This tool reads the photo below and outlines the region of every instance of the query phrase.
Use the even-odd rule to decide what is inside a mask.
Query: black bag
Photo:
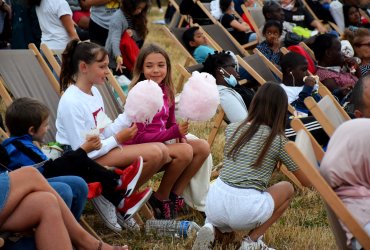
[[[285,36],[284,43],[285,47],[288,47],[293,45],[297,45],[301,42],[305,40],[305,38],[304,37],[292,32],[287,32]]]
[[[255,92],[252,88],[248,88],[248,87],[244,85],[239,85],[239,84],[235,86],[234,89],[236,91],[240,94],[247,108],[248,110],[250,105],[250,104],[255,94]]]

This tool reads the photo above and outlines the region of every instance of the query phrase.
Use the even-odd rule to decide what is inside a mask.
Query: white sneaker
[[[215,230],[212,224],[208,223],[206,223],[199,231],[197,234],[197,236],[192,248],[192,250],[203,250],[212,249],[213,247],[212,248],[215,238]]]
[[[116,232],[121,232],[122,230],[121,226],[118,224],[117,220],[116,211],[116,207],[110,202],[102,195],[100,195],[97,197],[92,199],[91,201],[94,206],[95,209],[103,220],[106,226],[110,229]]]
[[[126,229],[132,232],[138,232],[140,231],[140,227],[137,223],[135,219],[132,216],[130,219],[126,220],[125,221],[123,217],[118,211],[116,214],[118,223],[121,227]]]
[[[274,248],[270,248],[262,241],[263,236],[260,236],[257,241],[255,241],[251,240],[249,236],[248,236],[243,239],[240,247],[239,250],[275,250]]]

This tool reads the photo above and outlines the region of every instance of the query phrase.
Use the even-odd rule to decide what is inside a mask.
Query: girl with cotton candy
[[[60,79],[60,88],[64,93],[61,98],[58,107],[56,125],[57,129],[56,140],[67,148],[69,147],[75,150],[83,144],[86,139],[86,130],[94,129],[98,127],[98,133],[101,140],[101,147],[91,152],[87,155],[101,165],[106,166],[124,169],[140,156],[143,158],[143,166],[142,171],[136,186],[138,188],[152,177],[156,173],[161,169],[163,165],[169,161],[167,149],[162,143],[149,143],[137,145],[128,145],[121,147],[122,144],[135,136],[137,131],[136,125],[131,125],[132,122],[125,113],[118,116],[112,123],[108,122],[100,122],[100,117],[99,113],[103,113],[105,109],[102,97],[94,84],[104,84],[106,77],[109,72],[108,64],[109,62],[107,51],[102,47],[94,43],[88,42],[81,42],[77,40],[71,40],[62,55],[62,65]]]
[[[188,122],[177,124],[175,116],[174,86],[171,77],[171,65],[168,54],[164,50],[155,44],[150,44],[142,48],[136,62],[131,83],[131,88],[138,84],[138,82],[147,79],[149,83],[156,82],[162,90],[163,100],[163,106],[160,111],[156,114],[151,122],[145,123],[137,123],[138,132],[128,144],[133,144],[153,142],[160,142],[165,144],[172,160],[162,168],[164,172],[161,183],[157,190],[148,201],[154,212],[156,218],[170,219],[176,217],[176,212],[180,212],[184,205],[184,200],[182,194],[192,178],[198,171],[210,153],[210,149],[208,144],[205,140],[195,139],[187,140],[186,136],[188,132]],[[153,91],[144,94],[153,97]],[[139,105],[141,105],[141,100],[137,100]],[[202,181],[208,183],[210,179]]]

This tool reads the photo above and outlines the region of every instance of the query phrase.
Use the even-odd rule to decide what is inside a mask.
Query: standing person
[[[120,6],[121,0],[82,0],[80,3],[82,8],[86,8],[86,9],[90,8],[90,12],[89,33],[90,41],[98,44],[104,46],[106,42],[108,35],[109,27],[111,20],[113,14],[118,10]]]
[[[150,124],[137,123],[138,129],[138,133],[129,144],[136,143],[158,142],[165,143],[172,161],[161,169],[165,171],[160,185],[157,191],[150,197],[149,203],[154,210],[156,218],[162,218],[169,219],[175,217],[175,213],[181,211],[184,204],[184,200],[181,196],[192,178],[201,168],[210,153],[210,149],[208,144],[205,140],[185,138],[188,131],[188,122],[177,124],[175,116],[175,102],[174,97],[175,93],[173,82],[171,78],[171,63],[168,55],[163,49],[158,46],[150,43],[149,45],[141,49],[134,70],[131,87],[135,86],[138,82],[146,79],[155,81],[161,88],[163,92],[163,96],[164,106],[154,117]],[[208,184],[210,176],[206,179],[201,181]],[[179,140],[175,143],[170,141],[172,140]],[[170,210],[175,210],[174,213]]]
[[[128,246],[118,247],[111,246],[98,240],[84,230],[72,215],[65,203],[61,198],[51,187],[36,169],[31,167],[26,167],[15,171],[0,174],[0,232],[15,232],[34,231],[36,244],[36,248],[40,250],[59,249],[87,249],[110,250],[127,250]]]
[[[277,66],[280,68],[280,62],[281,54],[280,50],[281,46],[280,37],[282,34],[282,27],[281,22],[280,22],[276,20],[267,20],[262,31],[262,35],[267,39],[256,46],[257,49],[261,51],[261,52],[266,58],[272,62]]]
[[[193,250],[203,249],[210,249],[215,237],[215,228],[224,233],[239,230],[250,230],[248,235],[242,240],[240,249],[269,249],[262,240],[263,235],[272,224],[277,221],[288,207],[294,193],[294,188],[289,182],[283,181],[268,187],[273,172],[279,162],[283,163],[306,187],[309,183],[299,169],[286,152],[284,147],[288,140],[284,135],[288,101],[283,89],[275,83],[266,83],[260,87],[251,103],[248,118],[241,122],[230,124],[226,130],[226,142],[224,152],[223,169],[220,175],[211,187],[206,199],[206,223],[198,233],[196,240],[193,246]]]
[[[68,4],[65,0],[29,0],[31,6],[36,6],[36,12],[41,30],[41,42],[47,45],[50,49],[57,50],[64,50],[68,42],[73,39],[79,39],[79,38],[76,32],[72,18],[72,12]]]
[[[243,45],[256,40],[257,38],[256,33],[253,32],[248,24],[242,20],[240,20],[233,14],[234,10],[234,2],[231,0],[220,0],[220,7],[222,12],[222,16],[220,18],[220,22],[230,33],[239,43]]]
[[[81,135],[87,130],[96,128],[97,124],[97,117],[99,112],[104,113],[104,105],[103,100],[97,88],[92,85],[97,84],[103,84],[109,71],[108,65],[109,61],[107,51],[102,47],[94,43],[88,42],[80,42],[77,40],[71,40],[63,54],[60,81],[60,88],[64,93],[60,100],[58,107],[56,123],[57,131],[56,140],[63,145],[65,149],[77,150],[85,141],[85,136]],[[170,160],[168,154],[166,147],[160,143],[150,143],[138,145],[129,145],[122,147],[118,146],[129,140],[137,131],[135,124],[131,126],[131,122],[125,114],[121,114],[114,122],[103,129],[100,129],[99,134],[102,145],[100,149],[91,151],[88,156],[103,166],[115,167],[124,169],[141,155],[144,162],[141,176],[136,187],[140,187],[156,173],[160,170],[162,166]]]
[[[134,52],[134,50],[121,51],[121,47],[122,39],[125,31],[136,43],[138,47],[141,47],[148,33],[147,22],[147,15],[150,4],[150,0],[122,0],[120,10],[116,11],[112,16],[109,28],[108,38],[105,44],[105,47],[110,56],[110,67],[122,73],[124,64],[132,72],[138,53],[131,55],[128,54]]]

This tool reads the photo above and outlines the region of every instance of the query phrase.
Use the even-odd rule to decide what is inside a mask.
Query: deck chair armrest
[[[258,45],[258,40],[254,40],[256,41],[252,41],[246,44],[242,45],[243,49],[248,49],[246,48],[254,47]]]

